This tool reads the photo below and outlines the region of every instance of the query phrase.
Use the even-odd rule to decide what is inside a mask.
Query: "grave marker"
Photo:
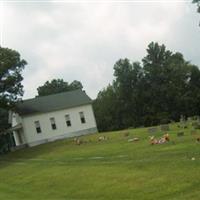
[[[190,131],[191,135],[195,135],[196,134],[196,130],[192,130]]]
[[[180,137],[184,136],[184,132],[179,132],[178,131],[177,136]]]
[[[152,128],[148,128],[148,132],[149,134],[153,134],[157,132],[158,130],[158,128],[156,127],[150,127]]]
[[[161,125],[160,127],[162,132],[163,131],[169,131],[170,129],[169,130],[169,125],[167,123],[166,125]]]

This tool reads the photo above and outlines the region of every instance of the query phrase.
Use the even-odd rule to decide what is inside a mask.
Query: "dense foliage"
[[[9,141],[10,136],[3,135],[4,131],[9,127],[8,120],[8,109],[14,109],[14,105],[23,94],[23,86],[21,83],[23,79],[22,75],[22,71],[27,63],[25,60],[21,59],[20,54],[16,51],[11,49],[5,48],[0,47],[0,153],[2,148],[5,144],[6,146]]]
[[[10,107],[17,101],[19,97],[23,95],[23,87],[21,83],[23,79],[21,73],[24,68],[25,65],[27,64],[26,61],[20,58],[20,54],[17,51],[6,48],[4,48],[0,47],[0,107],[6,108]]]
[[[197,12],[199,12],[200,14],[200,0],[193,0],[193,3],[197,4]]]
[[[200,111],[200,106],[198,102],[200,102],[200,71],[198,67],[186,61],[181,53],[176,52],[174,53],[166,49],[165,45],[161,45],[153,42],[148,45],[147,54],[142,60],[142,62],[132,62],[126,58],[124,59],[120,59],[114,66],[114,82],[106,88],[100,91],[94,103],[94,108],[99,130],[108,130],[121,129],[131,127],[150,126],[162,123],[166,123],[172,120],[176,121],[179,120],[181,115],[187,116],[198,115]]]
[[[70,83],[66,82],[62,79],[54,79],[50,81],[46,81],[44,85],[37,88],[38,94],[39,96],[43,96],[57,93],[69,91],[77,89],[82,89],[83,87],[81,82],[76,80],[75,80],[69,84]]]
[[[2,108],[0,108],[0,131],[2,131],[8,128],[9,128],[8,119],[8,110],[6,110]]]

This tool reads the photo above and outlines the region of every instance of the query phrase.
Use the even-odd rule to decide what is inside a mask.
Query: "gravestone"
[[[193,121],[191,125],[194,127],[196,127],[198,124],[199,123],[195,121],[194,123]]]
[[[179,126],[179,128],[180,128],[184,129],[188,127],[187,121],[185,116],[181,115]]]
[[[126,137],[127,137],[131,134],[127,131],[123,133],[125,138]]]
[[[166,125],[161,125],[160,127],[162,132],[163,131],[169,131],[170,129],[169,130],[169,125],[167,123]]]
[[[190,131],[191,135],[195,135],[197,133],[196,130],[192,130]]]
[[[193,122],[192,125],[194,129],[200,129],[200,123],[196,122]]]
[[[153,134],[157,132],[158,131],[157,127],[150,127],[152,128],[148,128],[148,132],[149,134]]]
[[[180,137],[184,136],[184,132],[179,132],[178,131],[177,136]]]

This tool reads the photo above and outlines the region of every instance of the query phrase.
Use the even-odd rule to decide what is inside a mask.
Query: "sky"
[[[18,51],[23,59],[25,59],[28,63],[23,72],[24,99],[31,98],[37,95],[37,87],[43,85],[46,81],[59,78],[69,82],[74,80],[78,80],[82,82],[84,89],[91,98],[96,98],[98,92],[104,88],[114,80],[113,67],[116,61],[122,58],[127,58],[133,61],[140,61],[146,54],[146,48],[151,41],[158,42],[166,45],[167,49],[175,52],[179,51],[184,55],[185,59],[196,65],[200,66],[200,28],[199,26],[200,16],[196,11],[196,6],[189,1],[163,0],[140,0],[134,1],[129,0],[121,1],[106,0],[100,1],[96,0],[90,1],[31,1],[0,0],[0,43],[2,47],[7,47]]]

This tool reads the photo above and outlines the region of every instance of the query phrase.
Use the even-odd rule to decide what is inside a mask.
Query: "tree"
[[[151,124],[148,123],[148,125],[160,124],[162,120],[168,121],[169,119],[178,120],[180,117],[180,115],[188,116],[190,108],[186,106],[189,102],[187,101],[190,99],[188,95],[189,82],[187,81],[191,79],[191,64],[185,60],[182,54],[177,52],[173,53],[166,49],[165,45],[160,45],[157,43],[150,43],[147,50],[147,56],[143,60],[144,71],[145,75],[145,79],[149,92],[146,93],[150,103],[151,104],[146,111],[146,115],[152,116],[155,119],[151,119]],[[193,89],[192,93],[195,91]]]
[[[114,78],[113,83],[106,88],[99,92],[94,105],[94,110],[97,120],[99,130],[107,130],[122,129],[130,127],[147,126],[151,126],[169,122],[171,120],[178,121],[181,115],[188,116],[199,115],[200,111],[200,107],[199,103],[200,99],[200,71],[198,67],[185,60],[182,54],[178,52],[173,53],[172,51],[166,49],[165,45],[152,42],[148,46],[147,51],[147,55],[142,59],[142,63],[136,62],[132,62],[128,59],[121,59],[116,62],[114,66]]]
[[[8,123],[8,110],[7,110],[0,108],[0,132],[4,131],[5,129],[9,128],[10,125]]]
[[[135,62],[131,63],[127,58],[125,59],[119,59],[114,66],[114,72],[115,80],[113,81],[113,85],[115,89],[118,101],[118,111],[120,120],[119,123],[121,124],[121,128],[133,126],[137,126],[137,121],[136,117],[139,113],[138,107],[137,107],[139,102],[137,101],[139,93],[139,86],[143,77],[143,71],[141,66],[139,62]],[[132,105],[134,104],[135,106]]]
[[[4,134],[4,131],[10,127],[10,124],[8,122],[8,110],[7,110],[0,108],[0,155],[1,153],[5,153],[11,150],[10,149],[10,148],[12,145],[13,144],[12,133],[10,133]]]
[[[135,62],[131,63],[126,57],[125,59],[121,59],[116,62],[114,66],[114,74],[115,78],[112,84],[107,87],[101,91],[99,93],[94,103],[94,110],[99,130],[101,131],[110,130],[114,130],[121,129],[129,127],[135,127],[141,124],[139,115],[141,117],[143,110],[139,109],[143,103],[139,101],[140,96],[140,92],[142,89],[143,71],[141,66],[139,62]]]
[[[119,129],[120,125],[119,120],[119,118],[117,114],[118,104],[117,100],[116,93],[113,86],[112,85],[108,85],[108,86],[98,93],[98,95],[96,99],[93,104],[95,115],[99,131],[112,130],[114,130]]]
[[[66,82],[62,79],[54,79],[50,81],[46,81],[44,85],[37,88],[38,94],[39,96],[43,96],[47,95],[52,94],[63,92],[69,91],[77,89],[82,89],[83,87],[81,82],[76,80],[75,80],[69,84],[70,83]]]
[[[199,12],[200,14],[200,0],[194,0],[191,2],[197,4],[197,12]]]
[[[23,94],[23,87],[21,83],[23,79],[22,75],[22,71],[27,63],[25,60],[21,59],[20,54],[16,51],[11,49],[5,48],[0,47],[0,151],[5,151],[10,150],[4,147],[9,147],[11,136],[12,135],[3,135],[2,133],[10,126],[8,123],[8,109],[14,109],[15,105],[15,104],[18,100]]]
[[[200,0],[194,0],[191,2],[197,4],[197,12],[200,13]],[[199,25],[200,27],[200,22]]]
[[[21,83],[23,79],[21,73],[27,63],[25,60],[21,59],[20,54],[16,51],[11,49],[5,48],[0,47],[0,107],[7,108],[13,107],[14,103],[18,100],[19,96],[20,98],[23,94],[23,87]]]
[[[83,87],[81,82],[76,80],[75,80],[72,82],[71,83],[69,86],[71,89],[72,90],[78,89],[82,89]]]

